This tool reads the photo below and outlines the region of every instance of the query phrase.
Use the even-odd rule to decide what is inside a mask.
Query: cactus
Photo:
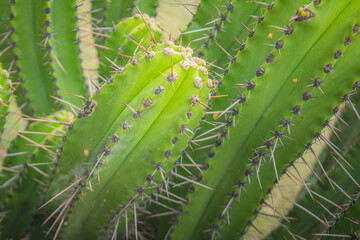
[[[256,231],[261,238],[267,237],[259,218],[265,215],[269,220],[280,218],[284,219],[270,235],[271,239],[292,238],[329,238],[334,236],[357,239],[359,235],[359,133],[359,60],[360,0],[337,0],[215,1],[202,0],[188,28],[183,30],[180,37],[164,36],[166,31],[146,15],[156,16],[157,1],[120,1],[92,0],[93,29],[85,29],[77,23],[82,16],[76,10],[87,2],[71,0],[18,0],[0,4],[2,14],[11,11],[9,18],[1,16],[0,58],[5,69],[1,74],[1,128],[17,136],[5,153],[0,175],[0,237],[6,239],[218,239],[251,238],[247,231]],[[78,53],[82,52],[78,31],[85,31],[92,34],[99,49],[99,80],[83,74],[84,65]],[[294,184],[303,185],[303,191],[293,200],[282,197],[294,206],[286,218],[273,201],[273,193],[287,191],[283,183],[284,176],[290,176]],[[29,121],[26,129],[18,130],[4,123],[10,112],[7,107],[11,95],[15,95],[22,120]],[[297,167],[302,161],[314,174],[307,179]],[[320,155],[314,150],[319,142],[326,146]],[[272,207],[272,214],[262,213],[264,207]],[[177,3],[177,7],[190,9],[186,3]],[[315,165],[309,163],[308,155],[314,155]]]

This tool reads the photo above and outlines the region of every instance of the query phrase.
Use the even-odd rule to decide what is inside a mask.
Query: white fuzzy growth
[[[170,55],[169,56],[173,55],[175,51],[174,50],[174,49],[166,47],[161,51],[166,55]]]
[[[174,82],[178,79],[178,75],[177,72],[171,72],[173,73],[169,73],[167,77],[168,82]]]
[[[206,67],[202,66],[199,67],[199,68],[202,73],[206,75],[208,75],[208,71]]]
[[[213,88],[213,81],[210,79],[207,80],[207,85],[209,88]]]
[[[164,45],[167,46],[173,46],[174,44],[174,42],[172,42],[174,41],[164,40]]]
[[[10,75],[8,71],[4,69],[2,70],[2,74],[3,74],[5,78],[9,78]]]
[[[186,53],[186,48],[182,46],[179,46],[179,51],[182,53]]]
[[[196,106],[200,100],[199,95],[194,95],[191,100],[191,102],[192,106]]]
[[[200,64],[201,63],[201,59],[197,57],[192,57],[192,62],[193,60],[196,64]]]
[[[188,47],[186,47],[186,51],[192,55],[193,53],[193,52],[192,48]]]
[[[154,51],[150,51],[149,53],[145,55],[145,58],[150,59],[154,57],[155,57],[155,52]]]
[[[196,88],[201,89],[203,87],[203,83],[201,78],[199,77],[195,77],[194,82]]]
[[[186,60],[182,60],[180,63],[180,67],[185,70],[188,70],[190,67],[190,61]]]
[[[198,70],[199,70],[199,68],[198,64],[195,63],[197,62],[191,61],[190,60],[190,65],[193,69]]]

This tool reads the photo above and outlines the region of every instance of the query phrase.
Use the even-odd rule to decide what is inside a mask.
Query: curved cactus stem
[[[56,122],[69,122],[69,113],[58,112],[53,115],[45,119],[39,119],[46,122],[34,122],[24,131],[16,131],[18,137],[8,151],[8,157],[4,164],[4,170],[1,179],[2,184],[0,193],[2,201],[1,210],[4,214],[2,221],[3,230],[2,231],[2,237],[7,238],[20,238],[23,234],[31,236],[31,222],[34,221],[33,215],[42,215],[35,211],[42,199],[41,188],[46,188],[45,184],[48,180],[51,168],[54,168],[55,154],[54,148],[59,144],[65,129],[63,125]],[[25,232],[21,231],[25,228]]]
[[[181,129],[189,123],[197,122],[203,114],[200,102],[209,95],[210,89],[207,85],[207,73],[203,60],[191,57],[191,52],[183,47],[173,46],[172,42],[166,40],[163,44],[159,45],[138,54],[131,63],[126,66],[123,73],[116,74],[112,83],[104,85],[100,94],[96,95],[85,106],[79,116],[84,118],[75,120],[73,129],[68,133],[67,139],[63,146],[63,152],[60,156],[60,162],[48,195],[50,209],[54,209],[64,201],[64,212],[67,213],[70,202],[77,206],[69,216],[69,223],[64,230],[64,238],[72,238],[98,236],[101,226],[105,226],[110,219],[111,210],[121,210],[124,206],[133,207],[134,199],[141,198],[139,189],[143,189],[146,194],[154,190],[150,184],[162,182],[164,177],[172,168],[172,164],[177,158],[182,149],[186,148],[191,132],[185,133]],[[51,198],[73,184],[76,184],[71,193],[65,193],[53,200]],[[86,201],[72,201],[75,195],[81,197],[80,192]],[[149,175],[153,175],[153,179],[149,182],[145,181]],[[100,206],[95,208],[89,208],[87,204]],[[173,144],[174,136],[180,140]],[[192,111],[192,116],[188,117],[188,111]],[[163,130],[165,134],[159,134],[159,129]],[[63,219],[66,214],[59,216]]]
[[[51,43],[52,48],[50,52],[54,64],[54,78],[51,80],[55,81],[58,88],[57,94],[66,101],[78,106],[83,104],[81,100],[68,94],[74,94],[82,96],[88,95],[87,94],[85,78],[82,71],[81,60],[78,53],[80,53],[79,44],[74,44],[79,41],[77,38],[77,32],[78,28],[77,23],[77,9],[76,0],[54,0],[50,2],[51,6],[50,24],[51,28],[51,36],[49,40]]]
[[[19,57],[16,64],[20,71],[19,78],[23,83],[20,88],[17,100],[20,107],[24,103],[27,107],[23,110],[27,113],[32,112],[31,109],[39,115],[48,114],[57,106],[49,95],[53,95],[55,91],[55,86],[52,80],[49,52],[48,37],[47,35],[49,28],[46,22],[48,22],[50,9],[48,1],[42,0],[16,1],[12,8],[12,13],[14,17],[12,22],[12,26],[15,30],[11,37],[17,46],[13,50],[14,54]],[[26,98],[24,95],[21,91],[26,91]],[[45,25],[45,27],[38,27]]]
[[[173,238],[184,237],[184,232],[188,233],[187,237],[201,237],[204,231],[214,234],[218,231],[225,239],[245,229],[253,212],[257,207],[262,196],[273,182],[277,167],[290,162],[295,150],[292,155],[287,146],[285,157],[274,156],[275,147],[277,152],[281,150],[279,138],[276,134],[276,127],[281,123],[281,119],[292,119],[292,114],[296,115],[294,122],[297,126],[301,121],[300,114],[304,115],[303,111],[294,110],[294,106],[300,106],[304,100],[303,96],[310,77],[324,76],[328,71],[322,68],[329,62],[333,62],[333,53],[338,47],[342,48],[345,35],[352,31],[352,23],[351,14],[356,14],[357,9],[351,11],[349,6],[356,3],[343,2],[339,5],[335,2],[330,2],[326,11],[322,5],[318,8],[310,8],[316,17],[305,23],[301,22],[293,24],[293,33],[287,37],[283,37],[284,47],[281,54],[274,53],[275,59],[273,63],[263,65],[257,72],[257,76],[254,80],[256,86],[247,104],[242,104],[243,117],[235,120],[237,126],[247,126],[246,130],[240,127],[231,130],[231,142],[225,141],[224,147],[220,147],[215,150],[215,157],[209,162],[210,166],[205,179],[201,182],[217,190],[216,195],[209,191],[195,187],[195,192],[189,196],[190,203],[179,220],[180,224],[174,228]],[[257,167],[258,162],[254,164],[247,160],[253,158],[253,149],[264,150],[270,162],[261,168],[266,170],[258,171],[263,187],[259,186],[256,172],[246,165]],[[242,205],[242,214],[230,214],[230,223],[237,223],[224,226],[219,229],[210,225],[216,222],[217,213],[224,217],[231,205],[232,211]],[[239,193],[232,194],[231,189],[236,192],[233,186],[237,184],[238,175],[225,174],[230,170],[235,172],[239,171],[242,181],[246,181],[246,197],[240,197],[240,203],[234,200]],[[314,122],[315,116],[306,116],[313,123],[303,128],[303,135],[312,137],[317,130],[316,123],[322,127],[322,123]],[[297,50],[299,37],[307,39],[304,53]],[[351,87],[346,84],[343,89],[337,88],[331,90],[341,95],[350,91]],[[233,101],[238,105],[245,102],[245,93]],[[287,65],[285,70],[280,62],[289,62],[289,58],[294,64],[293,68]],[[355,70],[348,71],[349,84],[353,84],[350,79],[351,74],[356,74]],[[326,43],[321,40],[330,37],[334,40]],[[268,133],[264,132],[264,126],[269,129]],[[275,159],[282,161],[275,165]],[[292,55],[285,54],[291,49]],[[272,90],[277,98],[272,98]],[[289,91],[297,94],[289,95]],[[322,111],[330,111],[325,107]],[[339,102],[335,97],[332,101]],[[220,154],[222,161],[217,159]],[[308,68],[307,72],[300,70]],[[328,101],[328,105],[335,104]],[[315,44],[322,41],[321,45]],[[319,64],[314,66],[314,61]],[[286,104],[281,98],[286,99]],[[226,198],[226,193],[231,195]],[[318,115],[321,119],[324,115]],[[280,139],[285,143],[286,139]],[[181,231],[184,227],[187,231]],[[299,137],[296,142],[303,138]],[[346,13],[350,14],[348,19]],[[327,11],[334,11],[332,14]],[[221,207],[225,202],[225,207]],[[298,63],[295,59],[299,59]],[[239,150],[238,146],[242,146]]]
[[[130,61],[127,57],[133,58],[140,47],[147,48],[151,45],[151,36],[145,24],[139,14],[135,15],[135,16],[128,18],[117,24],[115,31],[111,34],[109,39],[105,45],[105,49],[101,53],[99,71],[106,78],[110,77],[111,73],[121,71],[123,65]],[[162,37],[162,29],[156,24],[155,20],[145,15],[144,18],[148,25],[156,42],[159,42]]]

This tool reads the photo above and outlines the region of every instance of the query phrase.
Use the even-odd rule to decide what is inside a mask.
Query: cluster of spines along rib
[[[46,23],[49,28],[49,38],[47,39],[51,47],[49,53],[52,59],[54,75],[50,79],[56,83],[56,94],[62,99],[75,105],[80,106],[82,103],[80,99],[69,95],[72,94],[83,96],[87,94],[87,90],[86,79],[83,72],[80,55],[81,51],[79,46],[81,40],[78,36],[79,28],[78,21],[81,17],[77,12],[78,4],[76,0],[53,0],[48,3],[51,10],[48,19]]]
[[[3,238],[12,238],[16,239],[32,235],[33,238],[43,238],[39,236],[35,237],[32,232],[31,224],[38,219],[41,214],[36,210],[39,206],[50,173],[54,166],[57,146],[60,142],[65,129],[64,125],[73,117],[66,112],[57,112],[46,118],[37,119],[27,118],[28,120],[33,121],[24,131],[16,131],[17,137],[9,149],[4,162],[0,180],[1,184],[0,196],[1,196],[0,210],[2,218],[2,223],[1,230]],[[41,232],[35,233],[40,234]]]
[[[48,114],[54,110],[57,106],[50,96],[56,94],[55,84],[52,80],[54,70],[51,64],[52,60],[50,56],[51,48],[49,44],[49,20],[50,6],[48,1],[42,0],[41,3],[30,1],[16,1],[12,2],[12,14],[13,18],[11,22],[14,31],[11,37],[15,46],[13,52],[17,59],[16,64],[17,72],[16,79],[23,84],[17,89],[17,99],[18,105],[22,107],[24,113],[31,114],[35,113],[41,115]]]
[[[213,86],[213,82],[207,78],[208,71],[204,60],[191,56],[193,50],[188,47],[176,46],[170,41],[165,41],[150,48],[140,50],[132,62],[125,66],[124,71],[115,75],[112,82],[102,86],[101,92],[86,102],[67,134],[66,139],[62,146],[57,168],[47,195],[45,206],[52,211],[60,206],[59,217],[55,220],[55,225],[50,230],[60,229],[65,226],[63,236],[67,238],[74,238],[90,236],[98,236],[100,230],[110,219],[110,214],[133,207],[133,202],[141,198],[142,194],[147,194],[153,190],[154,184],[162,182],[163,178],[172,168],[174,162],[179,156],[181,152],[188,144],[194,130],[187,128],[196,126],[203,115],[206,100]],[[80,197],[83,201],[77,201]]]
[[[10,37],[13,32],[13,30],[11,27],[11,21],[12,17],[11,10],[11,2],[9,1],[1,1],[0,4],[0,60],[3,64],[2,68],[7,69],[11,66],[11,62],[13,61],[13,57],[11,53],[11,49],[13,45],[11,41],[11,37]]]
[[[354,86],[354,95],[351,100],[347,99],[345,104],[350,106],[342,106],[343,110],[342,114],[329,121],[324,122],[324,126],[326,126],[329,131],[333,132],[333,136],[329,140],[335,149],[328,147],[318,156],[326,172],[326,175],[319,165],[312,170],[316,173],[305,181],[310,186],[303,189],[298,198],[296,206],[289,212],[288,217],[295,220],[288,222],[282,221],[284,227],[280,227],[275,231],[271,233],[271,238],[275,239],[284,235],[295,234],[304,238],[310,238],[315,234],[327,234],[332,228],[343,216],[343,212],[356,201],[356,197],[359,192],[360,184],[357,182],[360,177],[360,167],[356,150],[358,148],[360,132],[360,122],[358,116],[358,106],[354,112],[353,105],[356,106],[360,99],[360,96],[357,91],[358,81]],[[313,216],[322,217],[328,225],[319,224],[319,219]],[[341,190],[333,184],[329,184],[328,179],[330,179],[343,190]],[[297,161],[305,161],[304,158]],[[335,187],[332,190],[331,186]],[[337,153],[341,154],[341,157]]]
[[[267,9],[271,9],[273,5],[272,1],[257,2],[249,1],[230,1],[225,5],[221,2],[216,5],[214,3],[205,1],[200,3],[200,7],[193,23],[197,23],[195,26],[191,25],[191,27],[183,32],[184,40],[185,42],[189,41],[202,43],[201,44],[196,51],[199,56],[206,56],[210,62],[216,60],[215,64],[221,68],[227,68],[226,63],[233,63],[236,59],[236,51],[244,48],[246,39],[251,38],[254,34],[254,24],[261,23],[264,18],[263,14]],[[202,13],[205,8],[207,13],[209,8],[215,10],[214,15],[209,15],[205,18]],[[280,33],[275,32],[269,37],[273,40],[280,36]],[[199,23],[198,14],[203,17]],[[208,22],[203,22],[206,18]],[[193,29],[196,25],[197,29]]]
[[[283,157],[279,157],[277,153],[281,147],[281,142],[290,141],[289,146],[293,145],[293,140],[286,139],[285,134],[287,129],[276,129],[277,125],[282,125],[281,119],[293,119],[292,114],[297,115],[293,122],[295,126],[300,125],[302,115],[307,121],[308,126],[296,129],[303,132],[302,137],[296,138],[296,142],[303,142],[304,138],[312,138],[317,131],[321,130],[322,121],[314,121],[314,119],[326,119],[326,114],[332,114],[330,108],[339,103],[339,97],[348,92],[352,89],[353,80],[351,76],[356,75],[356,71],[350,66],[342,76],[347,78],[347,84],[342,89],[334,87],[328,89],[327,95],[334,95],[323,105],[327,105],[315,115],[305,117],[305,112],[301,111],[301,104],[313,101],[318,104],[306,91],[309,79],[321,77],[325,72],[327,77],[332,77],[330,74],[335,51],[343,46],[346,39],[351,38],[352,28],[355,23],[350,16],[356,14],[356,10],[350,10],[345,2],[329,9],[346,9],[346,13],[350,14],[348,19],[344,14],[335,13],[333,17],[322,23],[324,28],[318,25],[320,21],[329,18],[322,3],[315,8],[301,7],[307,11],[310,17],[304,19],[302,15],[295,16],[294,20],[299,21],[285,28],[287,37],[282,38],[283,46],[282,54],[273,52],[274,57],[273,62],[262,66],[256,71],[257,79],[252,81],[255,88],[246,104],[245,101],[249,91],[242,94],[234,101],[238,105],[242,104],[244,116],[236,119],[237,126],[249,126],[246,128],[231,129],[231,142],[225,142],[224,147],[217,148],[212,156],[215,160],[210,161],[210,167],[207,171],[207,177],[201,183],[216,189],[216,193],[195,186],[195,192],[189,196],[190,202],[184,213],[179,219],[180,224],[175,227],[174,236],[180,236],[180,229],[186,228],[189,234],[193,234],[192,226],[201,226],[196,231],[197,236],[201,236],[203,230],[208,231],[215,235],[218,230],[223,237],[244,230],[247,225],[251,225],[252,212],[260,203],[255,199],[262,196],[262,192],[266,194],[268,185],[278,178],[278,173],[274,171],[274,166],[278,171],[291,161],[292,155],[287,147]],[[233,164],[227,169],[236,169],[240,171],[239,189],[245,188],[247,197],[242,197],[239,204],[236,200],[240,193],[230,189],[237,184],[238,176],[219,171],[226,169],[226,163],[223,159],[234,159]],[[236,225],[228,225],[218,228],[218,224],[210,225],[209,221],[215,218],[222,204],[225,204],[220,213],[220,218],[224,222],[224,216],[230,208],[237,212],[250,212],[246,214],[230,214],[230,222],[236,222]],[[299,57],[301,66],[293,72],[288,72],[292,69],[289,65],[285,71],[279,61],[289,62],[290,56],[295,64],[300,64],[295,60]],[[308,39],[305,49],[313,50],[308,52],[296,51],[300,35]],[[272,91],[279,97],[275,102],[277,107],[265,107],[268,103],[273,101],[270,96]],[[315,48],[313,44],[324,39],[323,36],[334,36],[333,41],[328,43],[323,42]],[[268,133],[263,131],[262,122],[267,122]],[[269,163],[259,169],[259,164],[264,164],[265,155]],[[228,104],[232,107],[225,110],[231,113],[236,104]],[[224,184],[226,178],[234,178],[228,185]],[[286,96],[286,103],[281,103],[281,96]],[[345,85],[339,78],[333,77],[339,81],[334,83]],[[284,85],[281,89],[282,83],[277,81],[283,77]],[[318,26],[318,33],[313,29],[314,24]],[[313,69],[306,72],[298,71],[300,69]],[[215,161],[221,153],[222,161]],[[260,113],[264,117],[258,118],[256,112]],[[293,53],[291,56],[286,54],[285,50]],[[247,135],[246,142],[240,140]],[[252,205],[245,208],[243,203]],[[339,4],[332,2],[328,6]],[[245,166],[252,165],[254,169]],[[265,184],[260,187],[260,181]],[[272,89],[265,93],[265,89]],[[304,144],[310,141],[305,139]],[[241,150],[237,147],[242,144]],[[219,179],[215,176],[224,176]],[[229,120],[231,126],[233,120]],[[250,127],[256,124],[256,128]],[[242,205],[241,211],[238,205]],[[348,57],[349,61],[354,58]],[[290,92],[294,93],[288,97]],[[307,37],[311,32],[312,36]],[[314,66],[314,62],[319,63]],[[221,183],[221,188],[217,184]],[[250,186],[254,190],[249,190]],[[306,30],[307,34],[302,33]],[[227,126],[224,122],[223,127]],[[201,219],[192,221],[197,218]],[[357,54],[356,50],[353,54]],[[252,161],[248,161],[249,157]]]
[[[183,43],[187,44],[191,42],[192,40],[202,38],[211,32],[215,28],[212,25],[208,26],[206,24],[212,21],[214,16],[218,16],[220,10],[218,6],[223,4],[224,2],[220,0],[213,1],[209,0],[204,0],[200,2],[200,3],[193,17],[192,21],[188,24],[187,28],[183,30],[182,36],[181,36]],[[203,41],[194,41],[191,45],[196,49],[202,46]],[[230,12],[233,8],[233,3],[229,1],[227,7]],[[187,33],[191,31],[195,31],[190,34]],[[202,31],[203,28],[209,28]]]
[[[247,41],[239,42],[236,49],[238,49],[235,62],[229,65],[229,69],[225,70],[224,75],[228,75],[222,83],[218,91],[218,95],[229,94],[229,98],[232,99],[237,97],[237,92],[233,91],[234,83],[240,84],[236,86],[242,91],[246,90],[249,85],[251,79],[256,76],[257,69],[264,63],[271,63],[274,58],[273,52],[275,48],[280,53],[284,44],[280,38],[284,35],[284,31],[289,23],[289,17],[293,15],[296,7],[295,2],[284,1],[280,3],[276,2],[273,2],[269,5],[265,4],[261,10],[263,14],[262,21],[256,23],[250,37],[245,40]],[[219,98],[213,103],[218,108],[226,106],[228,100],[225,98]],[[300,6],[310,1],[307,0],[302,0],[297,4]],[[228,79],[236,79],[236,81],[229,81]],[[267,14],[267,12],[271,12],[271,14]],[[252,50],[256,47],[256,51]]]
[[[137,14],[133,16],[125,19],[119,23],[117,25],[114,29],[105,45],[105,49],[101,53],[99,72],[103,77],[107,78],[114,73],[122,71],[123,67],[127,62],[131,62],[135,52],[140,46],[146,48],[148,48],[151,44],[151,36],[157,41],[161,40],[163,31],[155,21],[155,19],[149,17],[145,14],[143,15]],[[153,34],[149,34],[147,27],[149,27],[152,33]],[[119,69],[118,66],[122,66]]]
[[[1,144],[1,140],[4,129],[4,126],[6,122],[6,116],[7,118],[9,108],[10,100],[11,94],[12,96],[13,88],[12,83],[10,79],[10,75],[8,71],[4,69],[3,70],[0,64],[0,114],[0,142]]]

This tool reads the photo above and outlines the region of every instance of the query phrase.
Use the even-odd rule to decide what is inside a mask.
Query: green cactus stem
[[[83,74],[79,53],[80,53],[79,45],[73,43],[80,41],[77,37],[78,26],[77,21],[77,4],[76,0],[55,0],[50,2],[51,12],[49,21],[51,34],[49,41],[52,47],[50,54],[53,60],[54,76],[52,81],[56,82],[57,90],[57,94],[66,101],[79,106],[83,104],[81,100],[68,94],[74,94],[82,96],[87,94],[86,80],[87,80]]]
[[[16,45],[12,52],[18,57],[16,65],[19,70],[18,76],[20,81],[23,82],[21,86],[18,90],[19,94],[17,101],[19,106],[25,105],[24,112],[31,114],[35,112],[39,115],[48,114],[55,109],[56,105],[49,95],[54,95],[55,85],[53,82],[51,73],[53,72],[50,62],[48,39],[49,25],[45,24],[49,21],[50,6],[48,1],[43,0],[21,1],[21,0],[12,5],[12,16],[13,14],[12,26],[15,30],[11,36]]]
[[[152,191],[151,184],[162,181],[165,173],[171,170],[174,162],[187,145],[190,138],[193,134],[193,129],[187,129],[196,125],[202,116],[205,103],[213,84],[207,77],[207,69],[203,60],[191,57],[192,49],[174,45],[169,40],[140,52],[131,63],[125,66],[124,71],[115,75],[112,82],[103,86],[102,91],[87,102],[74,123],[73,127],[68,133],[66,141],[63,145],[54,179],[48,194],[49,208],[53,210],[67,200],[76,206],[69,215],[69,221],[64,229],[64,237],[71,239],[86,238],[98,236],[101,226],[105,226],[109,220],[109,214],[114,210],[118,210],[143,194],[138,190]],[[77,184],[70,191],[52,200],[54,196],[73,184]],[[74,201],[75,195],[86,197],[86,201]],[[65,204],[63,212],[67,213],[69,209],[69,204]],[[89,209],[87,204],[99,206],[94,209]],[[159,129],[166,134],[159,134]],[[69,214],[64,214],[61,219]]]

